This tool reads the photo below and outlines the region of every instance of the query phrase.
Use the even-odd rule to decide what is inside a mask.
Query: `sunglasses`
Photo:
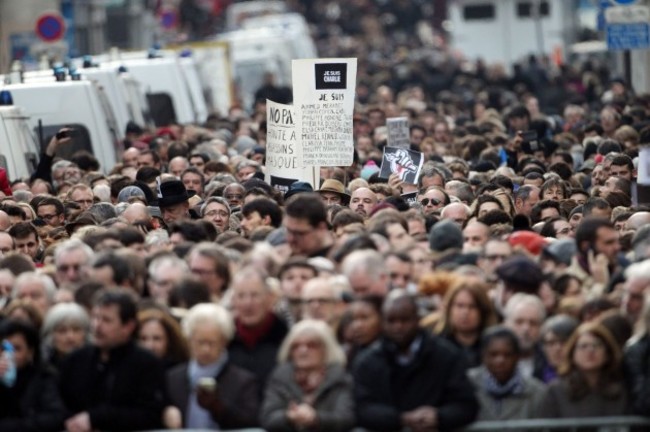
[[[433,198],[429,199],[430,198],[425,198],[420,201],[420,203],[421,205],[426,206],[430,203],[435,206],[440,205],[441,203],[441,201],[437,199]]]

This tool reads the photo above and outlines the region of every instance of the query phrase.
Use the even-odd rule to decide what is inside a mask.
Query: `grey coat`
[[[567,378],[562,377],[557,379],[550,383],[542,400],[539,413],[539,417],[546,418],[565,418],[621,416],[627,414],[627,395],[622,383],[616,383],[610,386],[607,391],[592,391],[582,398],[577,400],[571,398],[569,394],[569,387]]]
[[[313,406],[317,413],[318,422],[315,430],[341,432],[351,429],[355,423],[353,391],[353,381],[341,365],[332,365],[328,368],[323,382],[316,391]],[[282,431],[292,431],[297,430],[287,419],[285,414],[290,402],[302,403],[304,397],[303,392],[294,379],[294,370],[292,364],[286,363],[276,367],[268,382],[262,407],[260,421],[263,428],[269,432]]]
[[[479,367],[468,370],[468,376],[476,390],[476,395],[479,401],[480,409],[477,421],[490,421],[513,420],[534,418],[535,417],[545,391],[545,385],[536,379],[531,377],[522,377],[523,381],[523,392],[519,394],[513,394],[501,400],[501,409],[497,411],[494,398],[488,394],[483,385],[482,381],[483,367]]]

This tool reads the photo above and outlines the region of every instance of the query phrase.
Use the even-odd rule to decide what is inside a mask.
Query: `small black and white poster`
[[[389,147],[409,149],[410,147],[410,137],[409,126],[407,117],[395,117],[386,119],[386,124],[388,132],[387,142]]]
[[[388,178],[393,173],[397,174],[401,181],[410,184],[417,184],[418,179],[423,165],[424,158],[422,153],[401,148],[390,147],[385,146],[379,178]]]
[[[401,194],[401,196],[404,200],[406,202],[410,205],[417,203],[417,199],[418,193],[416,190],[415,192],[405,193],[406,194]]]
[[[270,185],[275,189],[284,194],[288,191],[290,186],[298,180],[296,179],[292,179],[274,176],[275,175],[270,175]]]
[[[317,90],[346,89],[347,83],[347,63],[320,63],[314,65],[315,73],[315,86]]]

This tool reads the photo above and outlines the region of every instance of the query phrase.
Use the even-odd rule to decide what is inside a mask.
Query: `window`
[[[490,20],[495,18],[495,5],[490,3],[485,3],[481,4],[468,5],[463,8],[463,17],[465,21],[476,20]]]
[[[73,129],[72,140],[71,144],[59,147],[55,156],[70,160],[69,159],[74,153],[80,150],[85,150],[93,153],[90,134],[87,128],[80,124],[61,124],[57,125],[44,125],[42,129],[43,139],[42,143],[43,147],[43,152],[52,138],[60,129],[65,128]],[[39,137],[39,129],[38,126],[35,130],[35,135]]]
[[[165,93],[147,93],[147,101],[150,109],[150,113],[156,127],[162,127],[177,123],[177,119],[172,99],[170,95]]]
[[[540,13],[539,11],[541,17],[548,17],[550,14],[550,5],[548,1],[545,0],[540,2],[536,1],[532,2],[528,1],[524,2],[517,2],[517,17],[522,18],[531,18],[535,17],[535,8],[539,3]]]

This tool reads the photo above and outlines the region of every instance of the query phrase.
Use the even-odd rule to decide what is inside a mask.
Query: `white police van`
[[[39,149],[38,144],[30,130],[27,121],[28,117],[23,109],[13,104],[11,93],[4,91],[0,91],[0,166],[7,171],[7,175],[10,180],[15,180],[21,178],[27,178],[35,171],[38,164],[39,156]]]

